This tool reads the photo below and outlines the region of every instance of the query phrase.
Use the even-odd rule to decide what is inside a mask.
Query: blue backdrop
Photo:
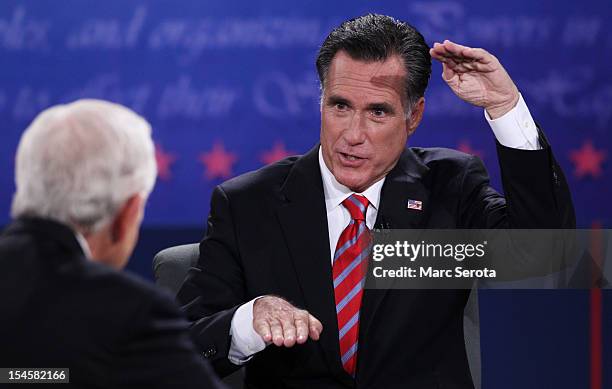
[[[386,13],[415,24],[430,44],[446,39],[489,50],[500,59],[521,90],[536,121],[544,128],[571,185],[580,227],[612,226],[610,147],[612,143],[609,132],[612,120],[612,27],[605,21],[612,19],[610,0],[581,2],[535,1],[492,2],[488,1],[302,1],[121,1],[2,1],[0,11],[0,225],[7,224],[12,192],[15,149],[22,131],[42,108],[83,97],[102,98],[125,104],[145,116],[153,125],[160,177],[148,205],[142,238],[130,268],[149,278],[151,255],[162,247],[199,240],[203,232],[211,189],[223,180],[289,155],[305,152],[317,141],[319,128],[318,85],[314,63],[317,49],[329,30],[343,20],[369,12]],[[482,292],[484,387],[531,388],[551,387],[586,388],[589,381],[589,301],[587,292]],[[412,145],[453,147],[482,156],[490,171],[494,186],[501,190],[493,139],[480,109],[470,107],[455,97],[441,80],[441,65],[435,63],[428,92],[424,121],[410,141]],[[608,294],[604,302],[604,329],[612,327]],[[610,333],[604,331],[605,353],[612,348]],[[611,354],[606,354],[603,367],[612,370]],[[608,373],[604,384],[612,389],[612,379]]]

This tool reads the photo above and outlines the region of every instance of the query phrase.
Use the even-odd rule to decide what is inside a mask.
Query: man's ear
[[[413,107],[411,112],[406,119],[406,126],[408,137],[410,137],[416,129],[420,123],[422,119],[423,114],[425,105],[425,100],[422,96]]]
[[[116,243],[124,239],[130,230],[134,223],[140,223],[140,219],[141,215],[140,211],[143,205],[144,200],[142,195],[137,194],[130,197],[119,210],[112,224],[112,231],[111,231],[113,243]]]

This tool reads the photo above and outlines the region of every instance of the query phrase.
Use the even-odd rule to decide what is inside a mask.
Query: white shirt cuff
[[[519,99],[515,107],[504,115],[496,119],[491,119],[485,109],[484,112],[485,117],[499,143],[507,147],[526,150],[540,150],[541,146],[539,142],[538,131],[534,121],[524,100],[521,94],[519,94]]]
[[[266,345],[264,341],[258,333],[253,329],[253,304],[258,297],[239,307],[234,314],[231,323],[230,331],[231,339],[230,349],[228,353],[228,358],[233,364],[242,365],[252,358],[254,354],[265,349]]]

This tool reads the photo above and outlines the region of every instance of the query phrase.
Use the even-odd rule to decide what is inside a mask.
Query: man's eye
[[[385,116],[386,115],[386,111],[383,109],[373,109],[372,112],[373,116],[378,117],[376,118],[381,118]]]
[[[341,110],[342,111],[347,109],[349,107],[344,103],[337,103],[336,102],[335,107],[337,110]]]

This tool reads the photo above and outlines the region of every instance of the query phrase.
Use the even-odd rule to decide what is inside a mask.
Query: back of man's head
[[[156,174],[156,165],[150,125],[141,117],[123,106],[100,100],[80,100],[70,104],[54,106],[40,113],[23,134],[17,151],[15,176],[16,188],[11,211],[13,217],[36,217],[54,220],[68,225],[85,235],[95,234],[113,221],[129,199],[136,195],[143,199],[147,198],[154,185]]]

